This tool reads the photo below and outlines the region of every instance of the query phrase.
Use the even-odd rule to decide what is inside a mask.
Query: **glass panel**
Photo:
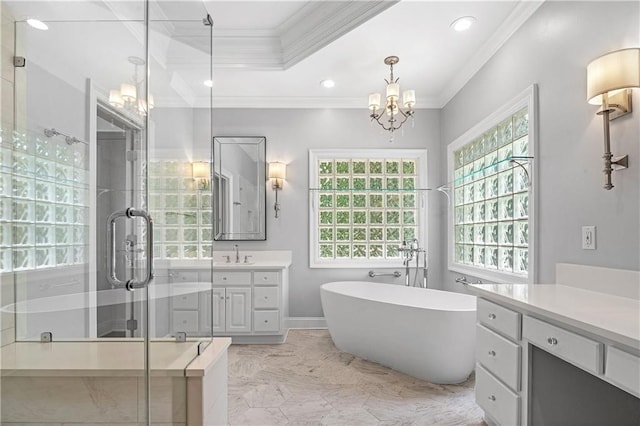
[[[15,93],[3,93],[3,99],[15,99],[14,114],[2,114],[0,126],[0,274],[15,274],[16,301],[23,302],[43,297],[46,310],[21,310],[15,316],[15,337],[20,341],[40,340],[40,332],[51,331],[56,345],[64,345],[65,338],[100,347],[93,339],[117,341],[141,350],[152,338],[151,353],[157,349],[156,340],[171,340],[176,331],[171,321],[169,296],[175,288],[168,283],[169,271],[158,269],[148,288],[152,299],[146,300],[144,290],[127,291],[109,283],[106,226],[110,213],[132,207],[138,211],[152,208],[157,226],[156,257],[200,261],[202,281],[196,280],[198,325],[188,336],[195,340],[211,336],[211,285],[206,273],[211,267],[212,232],[211,191],[204,182],[194,183],[189,166],[194,157],[211,162],[210,149],[176,155],[176,143],[198,132],[200,139],[211,140],[210,106],[211,90],[203,86],[201,81],[211,77],[211,26],[202,25],[207,12],[201,3],[189,2],[177,8],[169,2],[155,2],[150,9],[162,12],[164,22],[152,22],[149,29],[152,38],[145,40],[146,29],[142,17],[144,2],[134,0],[114,8],[70,8],[70,16],[92,13],[100,14],[66,22],[44,16],[56,8],[41,9],[40,19],[46,20],[54,37],[47,37],[21,22],[16,23],[15,55],[28,57],[28,67],[15,68]],[[116,220],[114,272],[119,279],[136,283],[147,277],[147,232],[144,220],[123,217]],[[121,414],[142,424],[154,418],[141,410],[150,400],[142,381],[135,379],[133,388],[120,390],[141,400],[132,402],[133,415]],[[150,379],[144,356],[131,360],[124,351],[119,363],[135,377]],[[124,83],[133,85],[133,97],[110,99],[110,92]],[[155,127],[152,156],[147,154],[146,118]],[[183,346],[189,358],[196,355],[195,341]],[[152,162],[170,160],[162,170],[146,167]],[[146,75],[151,75],[150,94],[155,96],[155,103],[146,92]],[[133,20],[119,22],[114,11]],[[145,63],[148,42],[151,53],[150,64]],[[187,130],[189,135],[178,135],[175,129]],[[152,317],[145,316],[147,302]],[[148,171],[154,178],[147,182]]]

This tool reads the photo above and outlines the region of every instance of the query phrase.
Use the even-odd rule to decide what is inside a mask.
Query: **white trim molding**
[[[537,85],[533,84],[512,99],[497,110],[471,128],[447,146],[447,181],[453,196],[454,168],[454,152],[467,144],[518,111],[528,106],[529,124],[528,135],[529,155],[535,158],[529,162],[529,210],[528,219],[529,223],[528,260],[529,264],[527,276],[477,267],[470,265],[455,263],[454,202],[451,202],[447,217],[448,223],[447,254],[449,270],[486,280],[501,283],[536,282],[537,276],[537,243],[537,235],[536,220],[538,215],[537,210],[537,167],[536,163],[538,134]]]
[[[327,324],[326,319],[323,317],[287,317],[285,324],[285,329],[327,329]]]

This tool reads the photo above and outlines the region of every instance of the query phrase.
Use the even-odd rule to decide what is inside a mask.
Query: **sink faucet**
[[[235,244],[234,247],[236,254],[236,259],[235,263],[240,263],[240,259],[239,250],[238,244]]]

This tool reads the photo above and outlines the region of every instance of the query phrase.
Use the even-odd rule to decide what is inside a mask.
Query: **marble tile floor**
[[[482,410],[474,403],[474,377],[459,385],[439,385],[428,383],[340,351],[334,345],[327,330],[290,330],[286,344],[279,345],[232,345],[229,350],[229,421],[230,425],[419,425],[442,425],[487,426],[482,420]]]

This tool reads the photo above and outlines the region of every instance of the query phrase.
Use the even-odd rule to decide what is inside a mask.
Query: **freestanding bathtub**
[[[465,381],[474,369],[475,343],[476,297],[458,293],[388,284],[352,281],[326,283],[321,286],[321,301],[330,334],[336,346],[341,350],[429,382],[441,384],[453,384]]]

